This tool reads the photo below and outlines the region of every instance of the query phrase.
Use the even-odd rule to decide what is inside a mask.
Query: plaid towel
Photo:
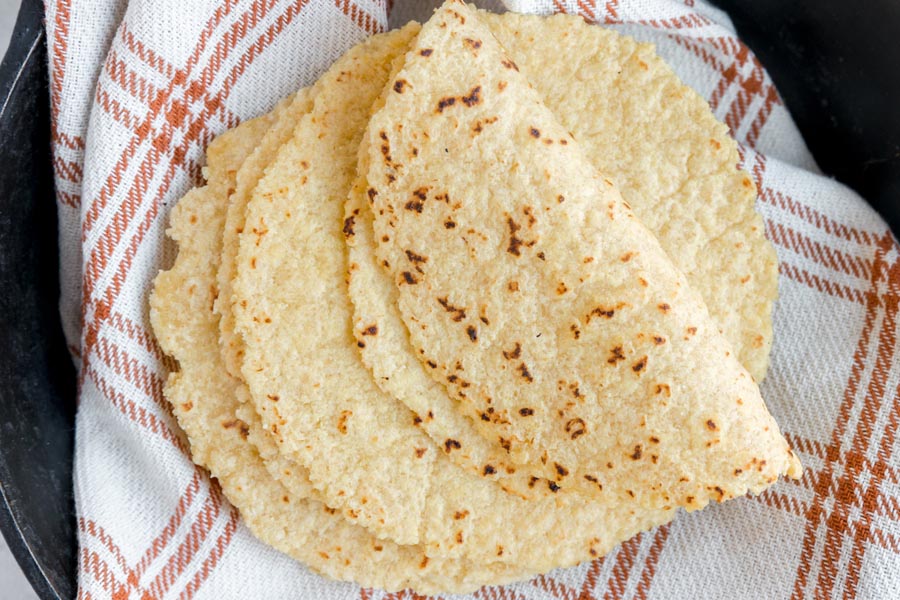
[[[370,0],[45,0],[49,43],[53,148],[61,246],[62,321],[80,377],[75,466],[75,493],[80,541],[79,598],[403,598],[324,579],[254,539],[205,473],[193,466],[161,392],[170,363],[160,352],[149,330],[146,299],[153,276],[173,259],[164,232],[172,203],[200,180],[205,147],[215,135],[273,107],[279,99],[312,82],[354,42],[412,17],[426,19],[435,2]],[[522,12],[570,12],[651,43],[683,79],[704,96],[741,145],[743,167],[754,176],[768,235],[779,253],[781,297],[775,310],[775,342],[763,396],[807,468],[800,482],[782,481],[766,493],[676,518],[675,522],[627,541],[602,559],[502,588],[486,588],[473,595],[484,599],[897,597],[900,586],[900,456],[896,437],[900,419],[900,354],[898,350],[900,265],[897,243],[883,221],[852,191],[820,174],[764,68],[736,35],[726,15],[699,0],[506,0],[505,8]]]

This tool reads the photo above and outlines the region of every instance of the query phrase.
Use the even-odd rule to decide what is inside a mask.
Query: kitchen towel
[[[147,297],[154,276],[173,262],[173,245],[165,236],[168,210],[189,189],[200,182],[205,147],[218,133],[271,109],[279,99],[312,82],[354,42],[411,18],[426,20],[436,0],[45,0],[51,98],[53,155],[59,219],[62,322],[79,377],[74,483],[79,541],[79,599],[258,598],[413,598],[329,581],[255,540],[206,474],[193,465],[161,391],[172,362],[162,355],[149,329]],[[805,467],[802,481],[782,481],[758,497],[713,506],[625,542],[602,559],[501,588],[484,588],[472,596],[483,599],[700,598],[890,598],[900,593],[900,349],[900,250],[885,223],[851,190],[820,174],[765,69],[737,36],[726,14],[699,0],[510,0],[477,3],[490,9],[537,13],[569,12],[656,45],[659,54],[704,97],[740,144],[742,164],[759,188],[758,206],[780,259],[780,297],[774,314],[775,342],[762,394]]]

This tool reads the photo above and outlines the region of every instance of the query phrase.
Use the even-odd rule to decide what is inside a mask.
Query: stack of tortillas
[[[427,22],[372,37],[349,51],[313,86],[215,140],[208,148],[207,184],[188,193],[173,210],[170,236],[180,245],[176,263],[156,279],[150,313],[160,344],[179,362],[165,389],[197,463],[207,467],[257,537],[330,577],[393,590],[463,592],[590,560],[639,532],[670,520],[678,511],[761,491],[782,475],[799,477],[800,466],[766,408],[756,383],[764,376],[772,337],[770,313],[776,294],[777,261],[754,210],[755,186],[736,166],[736,146],[699,96],[686,87],[647,45],[568,16],[491,15],[451,0]],[[583,60],[555,61],[571,47]]]

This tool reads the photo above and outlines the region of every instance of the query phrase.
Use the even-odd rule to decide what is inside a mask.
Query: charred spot
[[[488,464],[484,466],[483,470],[483,474],[486,475],[496,474],[496,469],[492,465]]]
[[[399,79],[394,82],[393,86],[393,90],[397,93],[403,93],[406,85],[408,85],[408,82],[402,79]]]
[[[370,187],[367,191],[367,195],[369,199],[370,203],[375,201],[374,200],[375,196],[377,196],[377,192],[375,189]]]
[[[556,472],[558,476],[563,477],[567,476],[569,473],[568,469],[558,463],[554,463],[554,465]]]
[[[549,488],[551,492],[555,493],[559,491],[560,487],[559,485],[552,481],[548,480],[548,488]]]
[[[606,307],[598,306],[591,311],[589,315],[588,322],[591,316],[595,316],[610,319],[615,315],[615,309]]]
[[[526,364],[524,362],[519,365],[517,370],[524,379],[530,383],[534,380]]]
[[[656,335],[657,336],[653,336],[653,340],[654,344],[659,345],[660,345],[664,344],[666,340],[664,337]]]
[[[469,38],[465,38],[464,41],[465,45],[474,50],[479,49],[482,45],[482,40],[476,40]]]
[[[521,353],[521,346],[519,342],[516,342],[513,350],[508,352],[506,351],[502,351],[503,357],[508,360],[512,360],[520,358]]]
[[[344,221],[342,231],[346,237],[350,237],[354,235],[355,216],[348,216]]]
[[[433,54],[433,49],[429,48],[427,48],[419,51],[419,55],[425,57],[429,57]]]
[[[444,109],[454,105],[456,102],[456,98],[451,96],[440,99],[438,103],[437,108],[437,113],[443,113]]]
[[[643,451],[642,446],[639,444],[635,446],[633,451],[630,457],[633,460],[638,460],[642,457]]]
[[[431,360],[428,360],[426,363],[429,367],[433,369],[437,367],[437,366],[435,362]]]
[[[466,328],[466,332],[470,340],[470,341],[475,342],[477,341],[478,337],[476,328],[472,326],[469,326]]]
[[[428,450],[425,448],[416,448],[415,450],[415,454],[417,458],[421,458],[425,453]]]
[[[737,476],[739,476],[743,471],[742,469],[738,468],[737,467],[734,471],[734,475]]]
[[[366,344],[362,341],[357,341],[357,344],[358,348],[365,348],[366,346]]]
[[[648,360],[648,356],[642,356],[637,362],[632,365],[632,370],[636,373],[640,374],[641,371],[643,371],[647,364]]]
[[[402,277],[405,283],[410,285],[414,285],[418,283],[418,279],[409,271],[405,271],[402,273]]]
[[[622,346],[617,346],[612,348],[610,352],[610,356],[607,360],[607,363],[614,365],[618,362],[625,359],[625,357]]]
[[[448,312],[453,314],[452,320],[455,322],[460,322],[466,318],[466,314],[465,309],[456,307],[449,302],[448,298],[444,297],[445,298],[438,298],[437,300],[440,305]]]
[[[669,311],[672,307],[667,303],[660,303],[659,305],[658,303],[658,308],[661,312],[665,313]]]
[[[711,431],[715,431],[717,430],[717,426],[715,422],[711,419],[710,419],[706,421],[706,427]]]
[[[482,100],[480,96],[481,90],[481,86],[477,86],[471,89],[469,93],[470,94],[460,97],[460,99],[467,107],[471,107],[479,104]]]
[[[584,420],[580,418],[573,418],[566,422],[565,427],[565,432],[569,435],[571,440],[574,440],[586,433],[586,424]]]
[[[496,554],[498,557],[503,555],[504,551],[504,549],[502,545],[498,545],[497,548]]]
[[[585,480],[586,480],[597,485],[601,492],[603,488],[602,484],[599,483],[598,479],[594,476],[587,474],[583,476]]]
[[[406,250],[405,253],[408,260],[413,263],[427,263],[428,259],[427,257],[417,254],[410,250]]]
[[[413,420],[414,425],[418,425],[422,423],[422,419],[418,415],[414,415]]]
[[[415,212],[421,214],[424,206],[422,201],[418,200],[409,200],[404,206],[405,210],[410,210]]]
[[[509,59],[503,59],[501,62],[502,66],[506,68],[511,69],[517,71],[519,70],[516,64],[516,63]]]
[[[482,421],[489,422],[491,419],[488,413],[483,412],[481,413],[480,414],[480,418]]]
[[[539,478],[535,476],[531,476],[528,483],[529,488],[533,488],[535,484],[539,481]]]
[[[444,227],[447,229],[452,229],[456,227],[456,223],[452,220],[448,220],[444,222]]]
[[[520,256],[520,248],[523,243],[515,234],[522,228],[512,217],[507,217],[507,223],[510,234],[510,239],[507,251],[516,256]]]
[[[651,436],[650,438],[649,436],[649,441],[654,444],[658,444],[660,441],[660,439],[659,438],[655,436]]]
[[[511,441],[507,439],[502,437],[498,437],[498,441],[501,447],[508,453],[510,452],[511,446]]]
[[[545,256],[544,252],[539,252],[536,254],[537,258],[538,258],[543,261],[545,260]]]
[[[456,440],[449,438],[444,441],[444,448],[446,453],[450,453],[452,450],[461,448],[461,444]]]
[[[458,375],[452,374],[447,377],[448,382],[453,383],[457,382],[459,379]]]
[[[535,138],[539,138],[541,134],[540,135],[540,131],[536,128],[532,127],[529,130],[529,134],[533,137]]]
[[[367,336],[373,336],[378,334],[378,328],[376,324],[374,324],[369,326],[364,330],[362,331],[362,335]]]
[[[268,397],[267,398],[273,402],[277,402],[281,399],[280,398],[278,395],[274,395],[270,394],[266,396]]]
[[[531,408],[526,407],[524,408],[519,409],[519,414],[523,417],[528,417],[533,415],[535,411]]]

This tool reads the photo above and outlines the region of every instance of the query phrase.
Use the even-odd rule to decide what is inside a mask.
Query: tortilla
[[[542,466],[550,490],[577,489],[606,499],[627,497],[646,508],[680,505],[690,509],[766,488],[782,474],[799,475],[800,466],[765,407],[757,387],[711,319],[702,300],[672,264],[651,233],[638,222],[609,179],[601,176],[474,13],[461,3],[448,3],[420,34],[400,73],[388,85],[385,105],[371,118],[363,147],[378,255],[399,291],[398,304],[419,360],[458,398],[457,407],[487,439],[507,451],[515,464]]]
[[[216,294],[216,277],[229,189],[235,185],[235,172],[275,119],[274,113],[246,123],[216,139],[208,149],[208,185],[191,191],[173,210],[169,235],[179,243],[178,259],[172,269],[157,276],[150,301],[152,326],[163,349],[179,361],[181,370],[170,374],[164,392],[190,441],[193,461],[209,469],[255,536],[327,576],[394,591],[411,587],[422,593],[470,592],[487,583],[507,582],[524,577],[525,572],[503,565],[427,558],[420,547],[402,546],[375,538],[369,531],[351,524],[321,502],[291,493],[268,474],[256,449],[248,440],[261,427],[250,411],[247,422],[235,417],[235,411],[241,408],[235,398],[241,383],[224,374],[218,343],[219,322],[212,307]]]
[[[755,209],[756,189],[748,173],[735,167],[739,161],[737,147],[726,126],[714,117],[706,100],[682,82],[651,46],[609,29],[588,24],[578,16],[561,14],[547,18],[509,13],[501,15],[478,13],[565,129],[572,133],[592,164],[613,181],[638,218],[657,237],[663,249],[703,299],[737,357],[759,383],[765,377],[772,340],[772,308],[777,295],[778,265],[774,247],[765,237],[762,219]],[[577,55],[578,60],[558,59]]]
[[[311,109],[313,96],[310,88],[305,88],[292,97],[283,101],[274,109],[273,124],[254,150],[241,165],[236,177],[236,186],[229,199],[222,244],[221,262],[217,274],[219,293],[215,303],[215,309],[220,318],[220,341],[224,363],[230,375],[240,378],[240,363],[243,352],[242,338],[234,333],[234,319],[231,307],[233,300],[232,285],[235,269],[234,265],[238,247],[238,235],[243,230],[246,207],[252,192],[266,167],[270,163],[281,146],[290,139],[297,120]]]
[[[590,162],[616,182],[639,218],[654,232],[666,252],[708,302],[712,314],[744,365],[760,380],[764,374],[771,338],[771,307],[777,291],[777,265],[771,244],[763,237],[760,219],[754,210],[755,193],[745,172],[736,169],[737,147],[701,97],[684,85],[648,44],[641,44],[616,32],[587,24],[577,16],[560,14],[550,18],[510,13],[499,15],[478,10],[478,14],[563,124],[580,143]],[[467,417],[457,413],[443,385],[431,379],[408,345],[408,335],[396,307],[398,291],[376,261],[369,214],[357,214],[365,202],[365,184],[356,185],[344,218],[357,235],[349,237],[349,293],[354,306],[354,328],[362,356],[381,389],[403,402],[420,417],[423,430],[439,444],[448,439],[458,440],[467,451],[449,454],[456,463],[490,479],[498,480],[508,489],[526,497],[551,493],[546,484],[534,484],[532,478],[542,473],[512,464],[504,449],[480,437]],[[553,48],[576,48],[580,57],[592,48],[586,61],[559,61]],[[720,266],[726,259],[730,266],[724,282]],[[372,324],[378,324],[378,336],[365,335]],[[622,147],[626,150],[609,155],[605,149]],[[764,343],[753,342],[761,335]]]

